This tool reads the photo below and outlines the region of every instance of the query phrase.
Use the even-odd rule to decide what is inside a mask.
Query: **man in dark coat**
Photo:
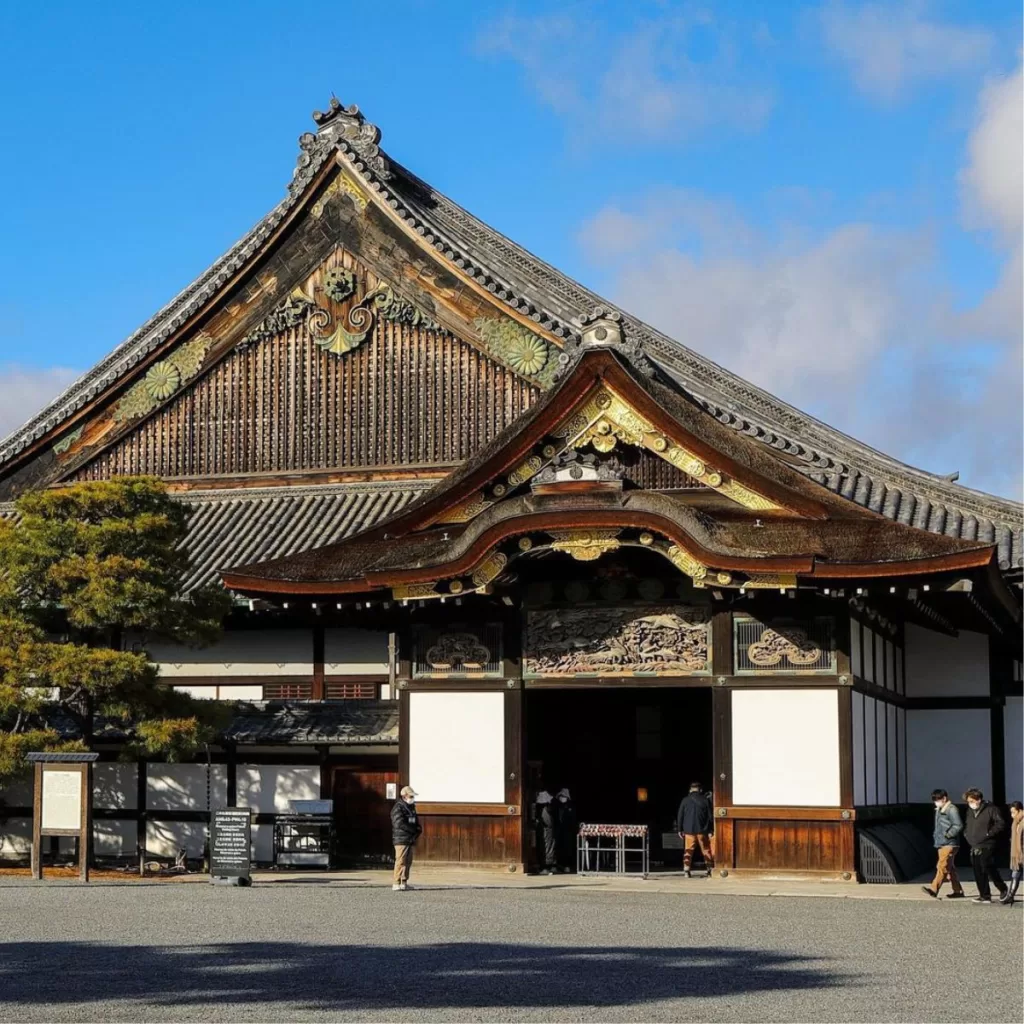
[[[393,891],[404,891],[409,888],[408,880],[413,860],[414,847],[423,830],[415,806],[416,794],[410,786],[404,786],[400,793],[400,797],[394,804],[391,811],[393,838],[395,849],[395,862],[393,884]]]
[[[964,798],[968,806],[963,835],[971,849],[971,860],[979,895],[972,901],[981,904],[991,903],[990,879],[994,884],[1002,897],[1006,893],[1007,887],[994,863],[994,856],[998,837],[1006,828],[1005,821],[997,806],[984,800],[983,794],[979,789],[973,788],[965,791]]]
[[[700,783],[694,782],[690,785],[688,795],[683,799],[677,812],[676,829],[684,843],[683,866],[686,877],[691,877],[691,868],[693,852],[699,846],[704,859],[707,877],[711,876],[714,864],[711,847],[710,836],[713,830],[713,818],[710,802],[703,792]]]

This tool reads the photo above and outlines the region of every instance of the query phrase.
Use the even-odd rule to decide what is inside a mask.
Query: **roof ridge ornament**
[[[617,311],[598,306],[585,316],[574,318],[573,323],[579,330],[579,335],[566,340],[559,358],[559,366],[554,378],[560,379],[566,376],[586,351],[597,349],[610,349],[620,354],[638,371],[645,376],[653,376],[654,368],[648,359],[638,338],[626,338],[624,317]]]
[[[302,189],[319,168],[333,147],[340,147],[351,157],[358,170],[369,171],[372,177],[387,181],[391,176],[388,161],[379,148],[381,133],[377,126],[367,121],[357,105],[345,106],[333,95],[327,111],[315,110],[312,115],[318,131],[305,133],[298,139],[301,150],[289,189],[293,192]]]

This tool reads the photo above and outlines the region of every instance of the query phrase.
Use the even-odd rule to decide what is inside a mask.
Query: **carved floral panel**
[[[735,616],[734,621],[734,643],[735,669],[737,674],[802,674],[813,673],[830,674],[836,672],[834,633],[832,619],[816,618],[802,622],[782,621],[765,622],[748,616]]]
[[[677,605],[640,608],[596,608],[528,611],[524,643],[524,674],[530,677],[563,677],[581,675],[620,676],[655,675],[659,676],[707,674],[710,670],[710,608]]]

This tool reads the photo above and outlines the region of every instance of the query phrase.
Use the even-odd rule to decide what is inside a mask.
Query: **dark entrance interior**
[[[616,688],[528,689],[525,694],[528,800],[544,785],[553,793],[565,785],[571,791],[579,822],[649,825],[652,861],[677,867],[682,855],[672,850],[662,851],[661,833],[674,831],[675,812],[691,781],[699,781],[709,792],[712,788],[712,720],[710,687],[633,687]]]

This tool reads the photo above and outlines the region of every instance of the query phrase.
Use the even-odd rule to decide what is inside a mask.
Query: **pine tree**
[[[28,493],[16,500],[16,518],[0,522],[0,781],[23,770],[27,750],[88,748],[102,733],[127,737],[126,749],[175,760],[189,755],[212,736],[224,713],[214,702],[197,701],[158,682],[156,666],[142,653],[123,650],[125,638],[160,637],[199,647],[217,638],[231,598],[217,585],[182,594],[179,585],[190,567],[183,546],[187,522],[187,510],[169,496],[162,482],[149,478],[120,478]],[[69,740],[53,724],[58,717],[73,722],[80,738]]]

